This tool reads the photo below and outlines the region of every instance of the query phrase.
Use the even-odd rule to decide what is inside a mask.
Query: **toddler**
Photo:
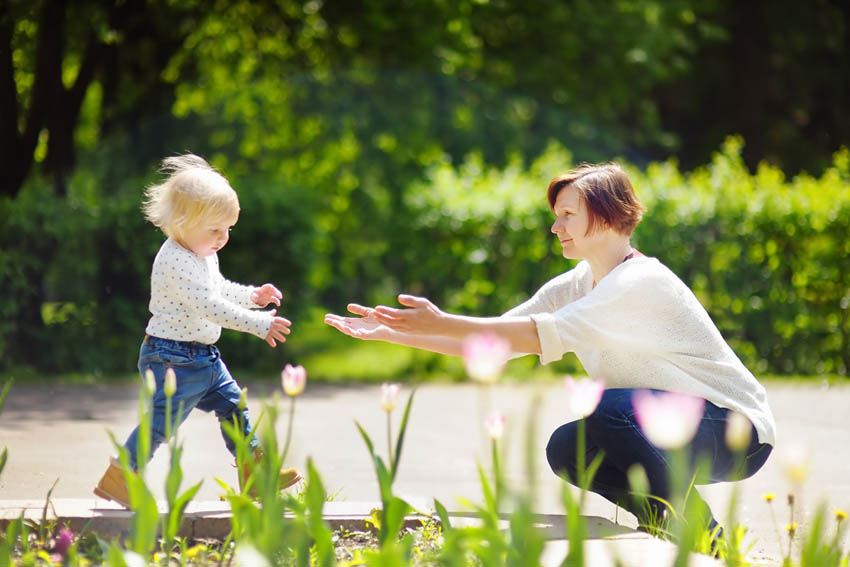
[[[228,243],[230,229],[236,224],[240,208],[236,193],[225,178],[203,159],[194,155],[180,155],[163,160],[162,171],[168,175],[165,181],[146,190],[143,210],[146,217],[168,236],[154,259],[151,277],[150,318],[140,350],[138,368],[143,377],[148,369],[154,372],[156,387],[154,395],[150,455],[165,441],[166,399],[163,388],[166,369],[172,368],[176,375],[177,388],[172,400],[171,422],[176,428],[194,408],[215,413],[221,424],[236,422],[250,439],[250,445],[259,459],[258,439],[252,433],[247,411],[239,408],[240,387],[230,374],[215,345],[223,327],[253,334],[274,347],[290,333],[291,321],[276,315],[276,310],[262,311],[256,309],[271,304],[279,307],[282,294],[274,285],[267,283],[260,287],[247,286],[228,281],[220,274],[217,253]],[[129,496],[122,470],[114,457],[94,491],[97,496],[129,506]],[[137,447],[139,431],[137,426],[125,443],[131,469],[138,470]],[[301,480],[295,469],[283,469],[280,474],[281,489],[290,486]],[[228,450],[235,455],[234,443],[222,427],[222,434]],[[182,401],[183,415],[176,415]],[[242,471],[241,482],[249,471]]]

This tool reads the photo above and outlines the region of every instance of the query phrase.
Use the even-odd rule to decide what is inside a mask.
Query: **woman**
[[[644,211],[625,173],[617,164],[584,165],[550,181],[547,200],[556,218],[550,230],[559,239],[565,259],[582,259],[575,268],[548,281],[532,298],[497,318],[480,318],[445,313],[425,298],[400,295],[398,301],[407,308],[348,306],[360,318],[326,314],[325,322],[348,335],[367,340],[381,340],[460,357],[464,338],[473,333],[494,332],[510,342],[515,353],[537,353],[544,364],[560,359],[567,352],[575,352],[589,376],[603,379],[607,388],[595,412],[586,419],[586,463],[601,451],[604,457],[590,489],[634,513],[642,526],[663,516],[663,506],[657,498],[638,503],[629,497],[628,469],[639,463],[647,474],[651,495],[670,501],[671,468],[668,454],[651,444],[637,424],[631,395],[638,389],[675,392],[705,399],[704,415],[690,448],[692,467],[698,456],[709,459],[711,471],[702,483],[747,478],[761,468],[775,444],[775,425],[763,388],[729,347],[691,290],[657,259],[646,257],[631,247],[630,238]],[[546,454],[554,473],[576,479],[576,421],[561,426],[551,435]],[[724,444],[727,416],[732,411],[742,414],[751,424],[751,441],[742,461]],[[708,508],[694,491],[692,495],[705,512],[706,528],[717,526]]]

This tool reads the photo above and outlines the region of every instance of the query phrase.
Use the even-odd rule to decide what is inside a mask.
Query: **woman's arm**
[[[460,356],[462,352],[462,342],[469,335],[479,333],[492,333],[500,336],[509,342],[513,351],[519,353],[540,354],[541,349],[536,326],[530,317],[491,317],[487,318],[456,315],[443,312],[427,299],[408,295],[400,295],[398,299],[408,309],[399,309],[382,306],[371,309],[356,305],[348,306],[351,312],[367,316],[360,320],[327,315],[325,321],[345,333],[360,338],[387,341],[450,355]]]
[[[462,356],[462,341],[454,338],[430,335],[415,335],[396,331],[378,322],[375,316],[375,310],[356,304],[348,304],[348,310],[359,317],[347,317],[329,313],[325,315],[324,322],[347,335],[364,340],[377,340],[411,347],[452,356]]]

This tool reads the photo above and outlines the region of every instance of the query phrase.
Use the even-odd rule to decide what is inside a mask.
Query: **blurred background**
[[[143,188],[158,180],[157,165],[164,156],[190,151],[204,156],[223,172],[240,195],[242,214],[220,259],[224,276],[243,283],[275,282],[286,293],[282,314],[295,321],[290,341],[273,351],[255,337],[225,330],[219,346],[232,369],[270,378],[286,362],[305,364],[312,378],[364,380],[462,378],[461,364],[450,358],[346,338],[320,323],[325,311],[341,312],[349,301],[392,304],[399,291],[425,295],[447,310],[480,315],[497,315],[523,300],[549,278],[571,267],[548,231],[551,219],[544,193],[550,178],[578,163],[617,160],[624,164],[649,212],[635,234],[637,248],[667,264],[692,287],[740,357],[759,375],[846,376],[850,361],[850,4],[837,0],[618,0],[457,0],[237,1],[195,0],[0,0],[0,374],[25,381],[55,375],[83,379],[133,375],[147,317],[150,265],[163,237],[139,212]],[[582,371],[571,356],[541,371],[534,356],[512,362],[508,373],[518,377]]]

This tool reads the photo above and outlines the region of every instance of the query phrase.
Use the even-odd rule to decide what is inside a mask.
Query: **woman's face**
[[[601,230],[596,230],[591,234],[586,234],[589,224],[589,219],[586,205],[574,187],[568,185],[561,190],[556,199],[553,209],[555,220],[550,230],[561,242],[563,256],[568,259],[581,259],[586,257],[596,246]]]

